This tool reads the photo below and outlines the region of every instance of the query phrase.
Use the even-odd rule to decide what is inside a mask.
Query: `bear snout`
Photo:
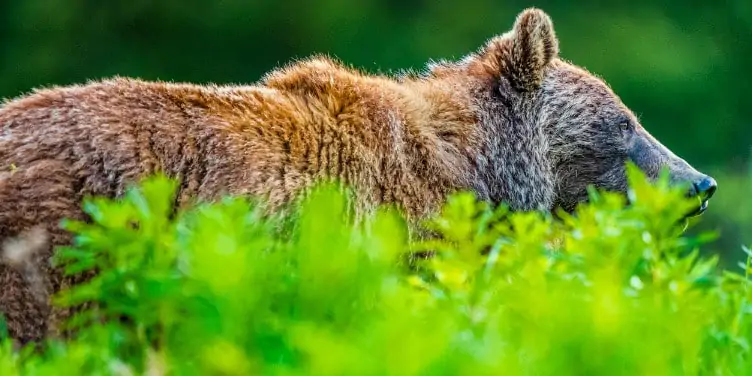
[[[700,196],[704,200],[709,200],[714,194],[717,189],[717,183],[714,178],[709,176],[705,176],[700,179],[693,182],[692,185],[692,196]]]
[[[697,216],[703,213],[707,210],[709,201],[716,191],[717,189],[717,183],[714,178],[704,175],[693,181],[690,188],[687,193],[687,197],[697,197],[700,201],[700,205],[694,210],[687,215],[687,217],[692,217]]]

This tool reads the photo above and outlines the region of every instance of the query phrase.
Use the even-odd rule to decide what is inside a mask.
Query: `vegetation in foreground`
[[[690,203],[663,181],[650,185],[640,173],[631,168],[631,206],[619,195],[592,191],[590,203],[559,219],[540,213],[510,213],[503,205],[495,209],[465,193],[450,197],[441,214],[425,225],[442,235],[440,240],[412,241],[401,218],[385,208],[357,226],[347,220],[347,196],[332,187],[322,186],[299,206],[291,221],[263,216],[259,205],[248,199],[230,198],[218,203],[196,206],[172,216],[173,181],[158,176],[145,181],[120,200],[93,199],[84,204],[94,223],[64,223],[77,237],[75,246],[59,250],[57,259],[73,274],[98,269],[98,276],[58,296],[55,303],[66,306],[92,302],[68,324],[78,333],[72,340],[47,342],[40,351],[14,349],[9,339],[0,341],[0,375],[161,375],[413,375],[502,374],[557,375],[568,374],[649,375],[751,374],[752,311],[749,261],[733,272],[716,269],[716,259],[699,257],[698,249],[710,236],[687,237],[678,223]],[[407,252],[433,251],[436,257],[405,262]]]

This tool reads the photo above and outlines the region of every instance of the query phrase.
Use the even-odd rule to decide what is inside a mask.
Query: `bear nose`
[[[700,195],[706,200],[710,199],[713,195],[717,189],[717,183],[713,178],[709,176],[705,176],[705,177],[693,183],[694,190],[696,195]]]

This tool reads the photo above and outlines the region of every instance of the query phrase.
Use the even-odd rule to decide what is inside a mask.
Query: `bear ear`
[[[517,17],[512,31],[503,37],[509,39],[510,45],[501,52],[500,68],[517,90],[524,91],[532,91],[539,87],[543,79],[547,66],[559,54],[558,40],[555,34],[552,21],[548,15],[540,9],[528,8],[521,12]]]

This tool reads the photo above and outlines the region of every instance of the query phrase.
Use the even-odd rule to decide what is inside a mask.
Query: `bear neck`
[[[432,78],[412,81],[413,88],[427,104],[417,106],[426,109],[426,113],[406,125],[418,129],[425,139],[435,139],[435,157],[446,162],[445,171],[456,183],[455,188],[473,190],[478,198],[497,204],[505,204],[514,210],[551,210],[555,194],[554,188],[555,182],[550,162],[547,136],[537,120],[540,100],[534,95],[519,95],[506,82],[484,75],[470,74],[468,68],[458,66],[454,72],[447,70]]]
[[[340,125],[331,136],[342,137],[342,131],[354,132],[362,144],[357,154],[343,158],[362,164],[361,168],[346,166],[341,170],[356,169],[342,178],[373,203],[395,203],[402,207],[409,217],[422,217],[435,212],[450,193],[463,190],[473,191],[479,199],[509,204],[511,208],[521,210],[546,208],[550,206],[553,182],[545,156],[547,144],[531,126],[528,114],[522,114],[517,102],[501,100],[493,94],[494,81],[485,70],[474,68],[472,64],[449,65],[424,77],[395,78],[363,73],[344,66],[330,59],[318,57],[300,62],[268,74],[262,82],[262,86],[279,91],[300,108],[315,108],[314,116]]]

